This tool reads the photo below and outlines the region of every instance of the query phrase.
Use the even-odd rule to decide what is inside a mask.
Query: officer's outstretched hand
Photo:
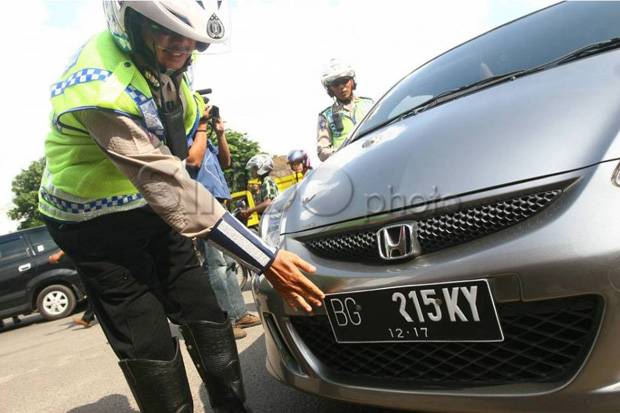
[[[265,271],[264,275],[270,282],[275,289],[293,309],[303,308],[306,312],[312,312],[312,305],[320,307],[325,294],[299,270],[309,273],[315,272],[315,267],[303,260],[295,254],[285,250],[279,250],[271,266]]]

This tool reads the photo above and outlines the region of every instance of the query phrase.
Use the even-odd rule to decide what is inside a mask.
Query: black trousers
[[[61,223],[47,219],[46,224],[54,240],[69,256],[75,263],[100,324],[109,342],[119,359],[171,360],[174,356],[174,348],[167,318],[178,324],[193,321],[207,321],[222,322],[226,320],[226,315],[218,304],[207,276],[199,264],[190,239],[184,237],[173,231],[160,217],[147,207],[124,212],[110,214],[81,223]]]

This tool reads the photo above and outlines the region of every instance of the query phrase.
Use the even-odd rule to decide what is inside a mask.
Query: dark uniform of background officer
[[[285,250],[274,251],[228,214],[203,186],[190,178],[182,162],[204,109],[198,97],[191,94],[184,73],[195,49],[204,50],[212,42],[223,40],[228,29],[219,16],[219,1],[170,0],[162,1],[104,1],[109,31],[91,38],[74,57],[61,79],[52,86],[52,127],[45,144],[47,163],[40,190],[40,208],[55,242],[75,261],[106,337],[120,360],[120,365],[142,412],[190,413],[194,409],[178,344],[171,336],[167,318],[180,325],[189,352],[207,388],[215,412],[246,412],[237,352],[229,320],[220,307],[192,249],[191,237],[206,238],[257,272],[263,273],[291,306],[309,311],[320,304],[324,294],[299,271],[314,272],[313,267]]]

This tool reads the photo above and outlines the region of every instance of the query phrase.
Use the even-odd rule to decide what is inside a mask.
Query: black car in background
[[[65,256],[56,264],[48,263],[48,257],[59,250],[45,227],[38,227],[0,236],[0,320],[6,318],[38,311],[45,319],[50,320],[66,317],[74,311],[77,303],[85,298],[85,293],[76,271],[70,259]]]

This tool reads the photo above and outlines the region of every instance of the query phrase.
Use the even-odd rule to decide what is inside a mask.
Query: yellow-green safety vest
[[[353,130],[356,124],[361,121],[372,107],[374,103],[372,99],[364,97],[360,97],[354,96],[353,105],[353,111],[351,112],[344,109],[341,104],[335,103],[331,105],[321,112],[321,115],[325,117],[331,134],[331,144],[334,150],[339,148]],[[339,108],[336,112],[341,118],[342,120],[343,129],[339,131],[334,120],[334,109]]]
[[[147,204],[142,196],[130,181],[112,163],[73,114],[78,111],[91,109],[110,110],[133,118],[165,142],[164,129],[147,81],[128,56],[117,47],[110,33],[106,31],[93,37],[76,53],[59,81],[51,86],[51,129],[45,141],[46,166],[39,191],[39,209],[42,214],[61,221],[80,222],[106,214],[138,208]],[[192,92],[185,77],[180,86],[186,104],[184,116],[184,123],[188,144],[192,142],[199,120],[205,109],[203,99]]]

